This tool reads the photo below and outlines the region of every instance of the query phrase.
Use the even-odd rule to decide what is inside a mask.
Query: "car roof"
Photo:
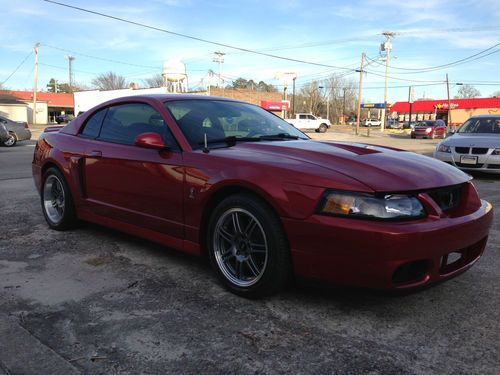
[[[500,114],[480,114],[482,115],[476,115],[470,117],[472,118],[493,118],[500,119]]]

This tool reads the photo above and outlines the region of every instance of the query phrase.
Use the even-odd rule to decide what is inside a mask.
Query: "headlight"
[[[429,133],[433,130],[430,128],[426,128],[425,131],[427,133]]]
[[[425,211],[422,205],[416,197],[412,196],[397,194],[379,197],[370,194],[349,192],[333,191],[329,191],[325,193],[319,206],[319,213],[338,216],[343,216],[361,218],[392,219],[400,219],[419,218],[425,216]]]
[[[451,153],[451,147],[447,145],[441,144],[438,147],[438,152]]]
[[[500,155],[500,148],[495,148],[492,153],[492,155]]]

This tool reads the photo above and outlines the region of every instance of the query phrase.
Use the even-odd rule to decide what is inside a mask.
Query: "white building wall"
[[[28,122],[28,109],[26,105],[20,104],[0,104],[0,115],[8,118],[14,121],[21,121]]]
[[[130,89],[112,90],[104,91],[96,90],[88,91],[74,92],[74,104],[75,116],[80,112],[89,110],[89,109],[106,101],[122,97],[149,94],[164,94],[168,93],[167,89],[165,87],[161,88],[139,89]]]

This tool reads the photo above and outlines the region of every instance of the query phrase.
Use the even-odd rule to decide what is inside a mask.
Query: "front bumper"
[[[489,150],[487,154],[464,154],[456,153],[453,146],[452,148],[452,152],[448,153],[442,152],[436,150],[433,156],[437,159],[443,161],[456,167],[462,170],[471,171],[478,171],[490,173],[500,173],[500,155],[491,155],[493,149]],[[464,156],[477,158],[477,162],[474,164],[468,164],[462,163],[463,159],[461,158]]]
[[[299,276],[364,287],[388,290],[414,288],[449,278],[463,272],[472,266],[483,253],[493,216],[492,206],[487,201],[481,201],[481,205],[476,211],[460,217],[429,217],[425,219],[408,222],[385,222],[314,215],[305,221],[282,219],[290,242],[295,273]],[[451,261],[458,257],[458,253],[462,254],[456,262]]]

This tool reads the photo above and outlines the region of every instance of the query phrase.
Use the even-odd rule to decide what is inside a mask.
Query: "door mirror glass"
[[[168,149],[162,137],[158,133],[150,132],[145,132],[147,133],[142,133],[136,136],[135,141],[134,139],[134,144],[139,147],[159,150],[163,150]]]

